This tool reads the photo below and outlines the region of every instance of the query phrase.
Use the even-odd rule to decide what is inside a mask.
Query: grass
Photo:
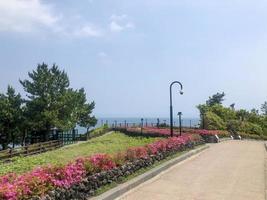
[[[67,146],[63,148],[41,154],[28,157],[20,157],[14,158],[13,162],[4,164],[5,163],[0,163],[0,175],[2,175],[13,172],[18,174],[29,171],[39,166],[51,164],[57,165],[66,163],[78,157],[87,156],[98,153],[107,153],[111,154],[117,152],[123,151],[130,147],[135,146],[141,146],[152,142],[160,138],[133,137],[127,136],[121,133],[117,132],[113,132],[113,133],[98,137],[82,143]]]
[[[139,169],[139,170],[132,174],[126,177],[121,177],[121,180],[118,182],[113,182],[107,185],[100,187],[96,192],[95,196],[97,196],[119,185],[120,184],[124,183],[142,174],[143,174],[148,171],[164,163],[165,162],[182,155],[193,149],[187,149],[187,150],[180,152],[175,153],[175,154],[168,157],[162,160],[158,161],[157,161],[152,165],[148,167]],[[200,145],[196,147],[198,148],[202,146],[204,145]]]

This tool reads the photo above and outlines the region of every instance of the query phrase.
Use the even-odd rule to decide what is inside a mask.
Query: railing
[[[0,161],[6,162],[11,161],[11,160],[13,157],[22,156],[24,157],[36,154],[38,154],[56,149],[62,147],[63,145],[62,141],[58,140],[54,140],[52,141],[45,142],[41,143],[38,143],[21,147],[14,148],[0,151]]]
[[[142,126],[141,119],[140,122],[136,121],[130,121],[124,120],[120,119],[122,120],[114,120],[110,121],[106,120],[106,121],[104,124],[111,128],[125,128],[136,127],[140,127]],[[182,124],[182,128],[198,128],[200,123],[198,120],[183,119],[181,123]],[[144,120],[143,123],[143,127],[157,127],[158,125],[158,122],[155,120]],[[159,123],[160,126],[162,127],[166,127],[170,125],[169,120],[161,120]],[[175,127],[179,127],[179,122],[178,120],[174,120],[173,125]]]

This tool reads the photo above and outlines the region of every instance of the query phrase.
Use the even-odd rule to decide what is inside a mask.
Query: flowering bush
[[[146,147],[131,147],[133,148],[129,148],[126,152],[126,159],[130,161],[140,158],[146,158],[148,156],[148,152]]]
[[[20,175],[10,174],[0,177],[0,199],[11,200],[29,199],[34,196],[44,196],[47,192],[56,188],[69,188],[73,185],[80,182],[89,174],[97,173],[103,171],[107,171],[124,164],[125,162],[129,162],[140,159],[145,159],[152,155],[157,155],[168,151],[171,152],[175,152],[191,142],[200,140],[199,136],[195,135],[184,135],[182,136],[159,140],[151,144],[141,147],[133,147],[126,150],[126,152],[122,152],[112,155],[102,154],[98,154],[88,157],[79,158],[63,166],[52,166],[40,167],[30,172]]]

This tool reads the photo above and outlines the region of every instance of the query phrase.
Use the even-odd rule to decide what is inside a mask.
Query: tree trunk
[[[15,140],[14,133],[12,131],[11,134],[12,148],[16,147],[15,146]]]
[[[25,146],[25,142],[27,133],[27,130],[24,130],[23,133],[21,142],[21,146]]]

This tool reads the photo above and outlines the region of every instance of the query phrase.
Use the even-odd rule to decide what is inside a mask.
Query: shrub
[[[113,162],[117,165],[115,166],[121,166],[124,162],[125,164],[126,156],[125,152],[120,152],[112,156],[112,158]]]
[[[92,164],[94,171],[95,172],[99,172],[104,170],[105,171],[113,168],[117,165],[113,162],[112,157],[106,154],[96,154],[92,156],[89,159],[89,160]]]
[[[231,120],[227,122],[227,130],[233,133],[235,133],[239,130],[241,123],[239,120]]]
[[[209,111],[205,113],[205,127],[210,130],[225,130],[226,128],[226,124],[224,122],[219,116],[212,112]]]
[[[144,147],[131,147],[133,148],[129,148],[126,152],[126,159],[130,161],[137,160],[135,159],[142,158],[146,158],[148,156],[148,152],[146,148]]]
[[[240,126],[238,130],[242,132],[244,132],[250,134],[262,135],[263,134],[263,130],[262,129],[259,125],[248,122],[241,122]]]

